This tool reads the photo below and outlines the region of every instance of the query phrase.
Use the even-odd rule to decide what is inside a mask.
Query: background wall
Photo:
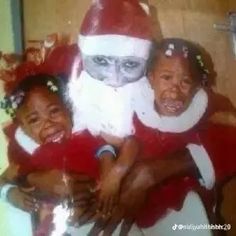
[[[12,23],[11,8],[10,1],[8,0],[0,0],[0,23],[1,21],[0,28],[0,51],[9,52],[13,52],[14,50],[14,45],[13,30]],[[1,109],[0,112],[0,174],[4,168],[5,168],[7,164],[6,153],[6,141],[3,135],[3,133],[1,128],[1,124],[7,120],[8,118]],[[8,234],[10,227],[5,216],[6,211],[5,211],[7,206],[4,203],[0,202],[0,235],[8,235]],[[0,80],[0,98],[3,96],[2,85]]]
[[[0,0],[0,23],[1,21],[0,30],[1,35],[0,40],[0,51],[11,52],[14,50],[14,42],[12,26],[11,7],[10,1],[8,0]]]

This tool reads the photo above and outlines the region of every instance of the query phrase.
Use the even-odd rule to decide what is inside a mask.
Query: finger
[[[91,206],[88,210],[83,213],[85,214],[82,214],[78,221],[79,225],[82,225],[86,223],[93,218],[94,215],[96,215],[96,205],[92,205],[94,206]]]
[[[71,193],[74,195],[80,193],[84,193],[88,194],[92,196],[93,195],[95,195],[96,191],[95,187],[90,185],[91,184],[75,184],[75,185],[71,187]]]
[[[90,206],[90,202],[88,201],[77,201],[79,202],[74,202],[72,206],[73,207],[78,207],[85,208]]]
[[[87,192],[81,192],[83,193],[79,193],[73,194],[72,198],[72,202],[87,200],[91,200],[89,199],[94,198],[94,195],[91,194]]]
[[[112,235],[112,234],[120,223],[122,219],[122,215],[119,213],[115,214],[117,215],[113,215],[111,219],[106,226],[104,230],[103,236],[105,236]]]
[[[88,176],[83,174],[70,173],[68,174],[71,178],[71,180],[72,178],[74,182],[94,182],[96,181],[92,178]]]
[[[39,209],[39,205],[33,203],[26,200],[24,202],[24,208],[28,210],[26,211],[37,211]]]
[[[105,200],[104,199],[100,199],[98,203],[97,212],[104,214],[103,213],[104,206],[105,204]]]
[[[114,207],[114,196],[112,196],[109,200],[108,204],[107,213],[108,214],[110,214],[112,211]]]
[[[99,211],[101,211],[103,215],[108,215],[108,213],[110,210],[110,205],[111,203],[110,202],[112,201],[110,197],[106,197],[103,202],[103,205],[101,210]]]
[[[73,208],[72,214],[71,215],[68,220],[68,222],[73,224],[78,223],[79,219],[84,213],[87,209],[88,208],[84,208],[80,207],[78,208]]]
[[[109,222],[105,228],[103,234],[103,236],[111,236],[116,229],[119,224],[120,224],[120,220],[118,221]]]
[[[20,192],[21,191],[25,193],[29,193],[34,192],[36,188],[34,186],[32,187],[26,187],[22,188],[24,187],[20,188]]]
[[[38,210],[40,206],[39,207],[39,202],[34,198],[31,197],[27,195],[25,195],[24,198],[23,203],[24,201],[24,204],[26,207],[31,209],[32,210],[36,211]]]
[[[134,222],[134,219],[128,219],[124,220],[121,226],[121,228],[120,235],[118,236],[127,236]]]
[[[96,222],[88,234],[88,236],[96,236],[100,234],[101,232],[105,227],[107,223],[107,220],[102,218],[101,216]]]

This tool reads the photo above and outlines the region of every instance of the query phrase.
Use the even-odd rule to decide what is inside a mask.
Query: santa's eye
[[[140,63],[135,61],[129,60],[127,62],[126,60],[123,64],[124,67],[131,69],[138,67],[140,64]]]
[[[99,65],[102,66],[108,66],[109,64],[109,63],[108,59],[102,56],[97,56],[93,58],[93,62],[94,62]]]

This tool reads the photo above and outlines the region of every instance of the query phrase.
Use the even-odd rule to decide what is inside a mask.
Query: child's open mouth
[[[183,101],[175,100],[171,100],[167,99],[169,100],[165,100],[163,103],[164,108],[169,112],[172,113],[176,113],[181,110],[183,109],[184,105]]]
[[[54,133],[47,136],[45,140],[45,143],[55,142],[59,142],[63,139],[65,135],[65,131],[63,129],[62,131],[58,131]]]

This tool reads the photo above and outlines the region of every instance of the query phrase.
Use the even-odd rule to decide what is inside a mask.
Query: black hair
[[[185,58],[189,61],[189,65],[192,72],[194,72],[195,78],[193,78],[197,80],[204,86],[208,85],[209,74],[209,70],[207,69],[205,61],[202,53],[200,48],[201,47],[196,44],[187,40],[179,38],[168,38],[164,39],[159,42],[153,41],[152,50],[151,48],[150,57],[148,63],[148,72],[150,72],[154,70],[155,66],[158,61],[160,57],[160,55],[164,55],[163,54],[167,57],[176,56],[181,56]]]
[[[32,89],[40,87],[44,87],[48,89],[48,91],[53,93],[59,96],[59,98],[62,102],[68,109],[71,114],[71,105],[68,99],[67,98],[66,91],[67,79],[66,79],[62,76],[56,76],[45,74],[36,74],[38,75],[34,75],[26,77],[25,77],[9,95],[4,97],[3,101],[1,101],[0,106],[2,108],[13,118],[15,117],[15,114],[17,110],[24,102],[27,95]]]

